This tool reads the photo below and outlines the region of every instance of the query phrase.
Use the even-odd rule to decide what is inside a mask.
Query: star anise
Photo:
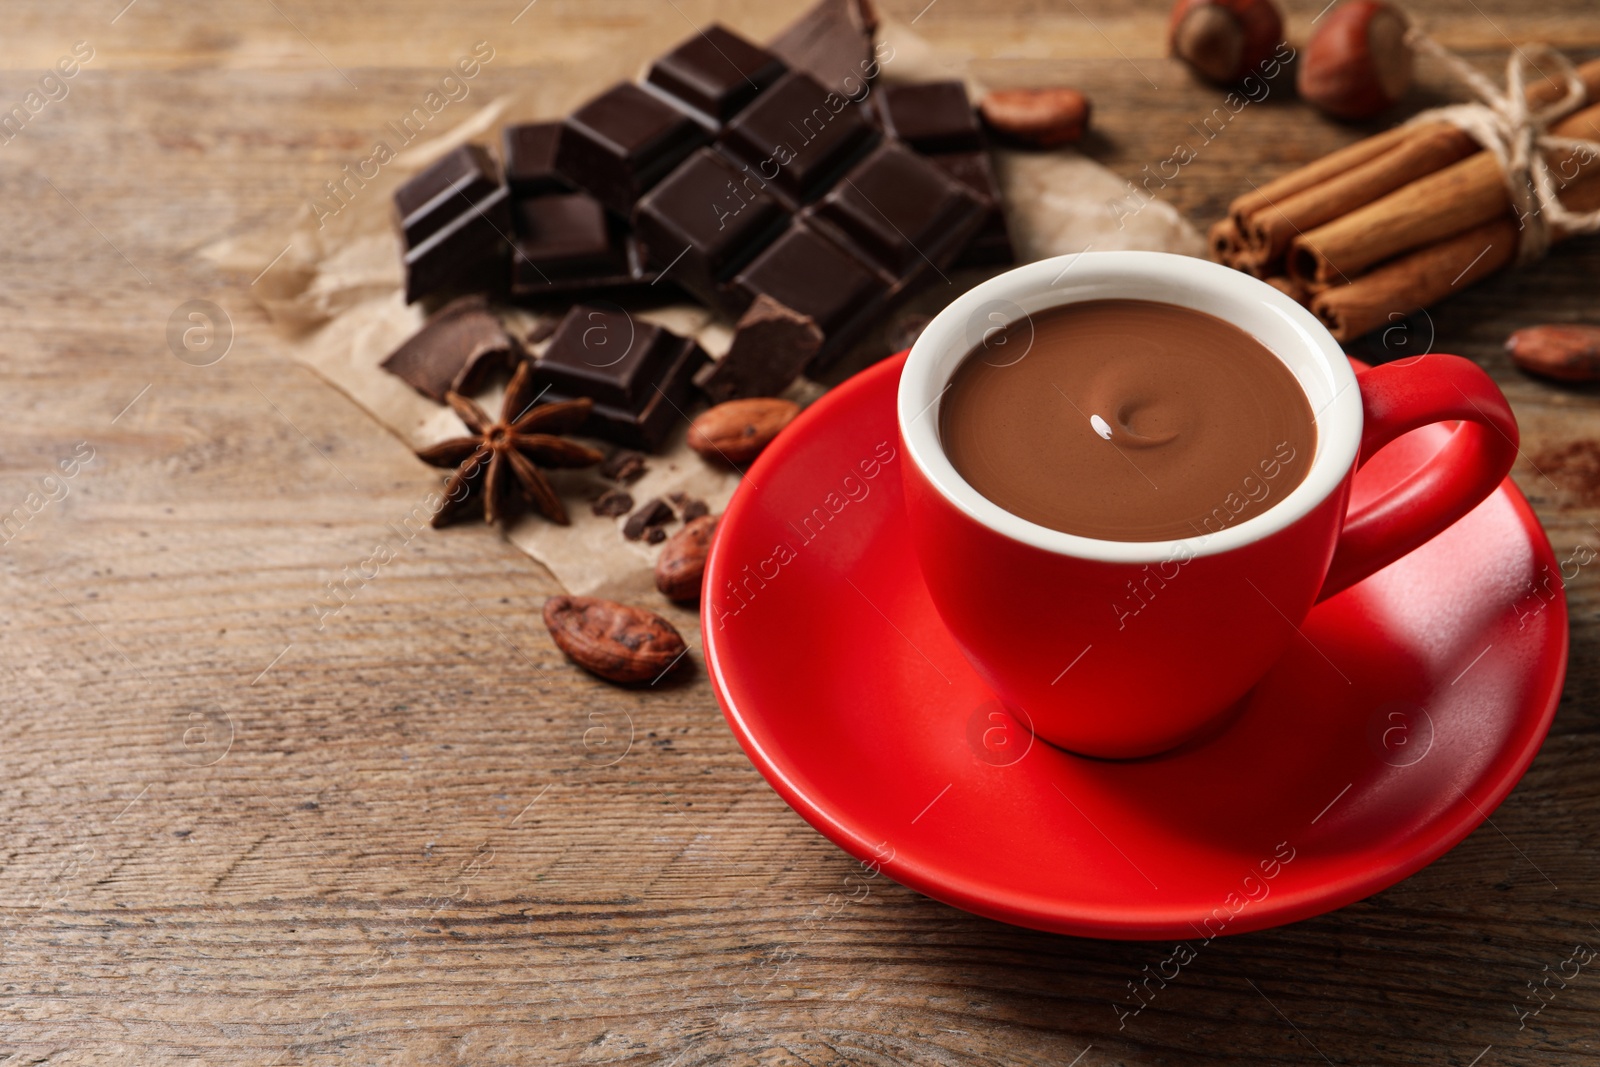
[[[525,361],[518,367],[507,388],[499,419],[493,421],[473,400],[450,391],[445,399],[473,435],[445,441],[419,452],[418,457],[435,466],[456,468],[445,485],[444,498],[431,523],[438,528],[479,507],[486,522],[509,521],[529,505],[555,523],[568,525],[567,510],[539,468],[581,468],[599,463],[604,457],[598,450],[560,436],[577,429],[587,418],[594,403],[588,398],[542,404],[532,394],[531,365]]]

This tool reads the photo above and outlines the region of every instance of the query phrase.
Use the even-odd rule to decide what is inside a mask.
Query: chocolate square
[[[805,71],[826,87],[859,98],[866,83],[877,76],[878,65],[874,57],[873,38],[879,23],[871,0],[820,0],[796,19],[768,44],[768,48],[793,70]]]
[[[619,308],[579,305],[569,311],[533,368],[534,381],[547,401],[587,396],[596,403],[585,431],[620,444],[651,449],[658,448],[689,402],[692,376],[708,359],[697,343],[652,324],[637,320]]]
[[[900,144],[886,141],[858,164],[807,214],[821,228],[832,227],[897,276],[926,264],[936,269],[948,266],[975,231],[989,207],[965,186]]]
[[[840,353],[856,338],[868,315],[886,296],[890,281],[864,261],[805,226],[796,223],[738,274],[731,285],[748,303],[762,293],[815,321],[827,337],[819,361]]]
[[[584,193],[568,193],[517,201],[512,207],[517,239],[512,267],[514,292],[535,291],[557,280],[626,274],[628,265],[626,253],[612,223],[597,200]]]
[[[464,204],[464,210],[454,219],[406,252],[403,260],[406,273],[406,301],[410,303],[432,295],[455,292],[503,292],[506,287],[509,228],[509,190],[501,184],[477,203]]]
[[[636,409],[647,399],[663,367],[670,362],[683,339],[654,324],[638,320],[619,308],[578,304],[564,318],[537,363],[538,375],[554,389],[567,395],[588,396],[601,403]]]
[[[643,197],[634,211],[634,226],[651,263],[684,288],[715,306],[723,301],[718,287],[784,227],[788,216],[754,171],[742,170],[713,149],[703,147]]]
[[[515,196],[522,197],[568,191],[571,187],[556,168],[556,154],[562,126],[559,122],[517,124],[506,127],[502,135],[502,152],[507,182]]]
[[[396,214],[408,248],[414,247],[458,218],[468,209],[488,197],[501,185],[498,168],[486,149],[477,144],[465,144],[453,150],[397,188],[394,194]]]
[[[876,137],[876,131],[863,119],[856,106],[840,93],[828,91],[806,74],[790,72],[762,94],[724,128],[720,144],[770,184],[770,189],[793,206],[814,199],[860,155]]]
[[[777,80],[786,71],[782,62],[768,52],[719,25],[713,24],[683,42],[652,65],[646,80],[649,85],[673,98],[682,106],[699,114],[708,125],[719,126],[750,102],[757,94]]]
[[[622,82],[587,103],[567,118],[557,146],[556,166],[567,179],[599,200],[606,207],[626,219],[636,199],[710,136],[703,127],[686,113],[636,85]]]
[[[952,266],[958,268],[973,266],[1007,265],[1015,262],[1015,254],[1009,235],[1001,197],[991,159],[987,150],[968,153],[945,153],[928,156],[929,161],[988,202],[988,210],[978,230]]]
[[[912,84],[884,86],[878,93],[877,113],[886,133],[925,153],[977,150],[983,146],[983,134],[962,82],[953,80]]]

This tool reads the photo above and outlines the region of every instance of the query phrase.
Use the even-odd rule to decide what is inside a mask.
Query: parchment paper
[[[250,234],[214,243],[201,253],[219,266],[256,279],[250,289],[288,339],[292,355],[341,390],[413,450],[465,432],[455,415],[379,368],[379,363],[422,324],[422,312],[403,303],[400,247],[389,212],[394,187],[464,141],[497,140],[501,117],[515,101],[500,97],[445,134],[407,148],[338,213],[317,221],[308,207],[293,231]],[[1120,221],[1110,205],[1128,194],[1127,181],[1077,152],[1069,149],[1046,152],[994,151],[1012,236],[1021,262],[1086,250],[1145,249],[1204,255],[1203,239],[1171,206],[1159,201]],[[510,542],[549,569],[566,591],[649,602],[655,595],[651,572],[659,547],[623,539],[620,518],[596,517],[587,503],[605,487],[591,472],[559,472],[556,487],[568,500],[573,525],[564,528],[529,516],[505,532]],[[719,514],[739,480],[736,473],[710,467],[685,446],[686,422],[640,480],[627,488],[637,502],[679,491],[705,501]],[[879,39],[894,43],[894,59],[884,65],[884,82],[965,77],[966,56],[937,54],[908,28],[891,23],[880,27]],[[696,305],[632,306],[629,313],[696,337],[714,358],[727,352],[732,325]],[[934,310],[955,293],[925,294],[900,314]],[[823,387],[802,380],[790,393],[803,403],[820,395]],[[519,312],[509,317],[512,330],[529,331],[539,322],[536,315]],[[891,321],[862,344],[885,354],[882,338],[894,331]],[[498,386],[481,399],[488,411],[498,411]],[[858,367],[871,358],[870,352],[846,362]],[[959,279],[963,289],[985,275]],[[983,88],[967,78],[975,100]],[[449,528],[428,536],[450,536]]]

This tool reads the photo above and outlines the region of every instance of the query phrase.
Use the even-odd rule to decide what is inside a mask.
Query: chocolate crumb
[[[649,470],[645,455],[633,450],[621,449],[615,452],[602,463],[599,469],[600,476],[622,484],[631,484]]]
[[[668,494],[667,499],[676,511],[681,512],[683,508],[687,505],[690,499],[687,494],[681,491],[677,491]]]
[[[709,514],[709,507],[705,501],[696,499],[690,499],[683,506],[680,513],[681,519],[686,523]]]
[[[652,498],[640,506],[626,521],[623,528],[623,535],[630,540],[637,540],[645,536],[650,527],[659,527],[673,518],[673,512],[669,505],[659,498]]]
[[[667,536],[666,530],[660,526],[656,526],[649,528],[645,540],[650,544],[657,544],[666,540]]]
[[[609,489],[593,502],[592,507],[593,513],[598,516],[614,517],[627,514],[633,509],[634,501],[630,494],[624,490],[618,489]]]

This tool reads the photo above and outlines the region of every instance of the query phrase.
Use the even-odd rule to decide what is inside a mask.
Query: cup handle
[[[1508,474],[1518,453],[1519,430],[1508,402],[1488,374],[1468,359],[1453,355],[1432,354],[1366,369],[1356,375],[1365,413],[1357,471],[1383,447],[1408,431],[1436,422],[1460,421],[1449,442],[1427,463],[1389,491],[1347,515],[1319,601],[1336,594],[1414,550],[1467,514],[1491,493]]]

